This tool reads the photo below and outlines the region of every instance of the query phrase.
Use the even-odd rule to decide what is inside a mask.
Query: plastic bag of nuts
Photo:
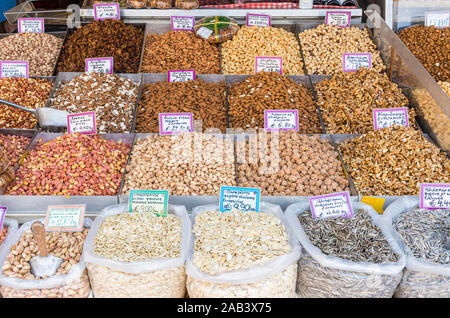
[[[191,235],[189,218],[185,206],[173,206],[169,205],[167,217],[160,217],[148,212],[137,212],[129,213],[128,204],[123,204],[106,207],[96,219],[86,240],[83,255],[86,261],[94,297],[100,298],[107,297],[157,297],[180,298],[185,296],[185,262]]]
[[[35,277],[30,271],[30,266],[28,262],[31,258],[38,255],[38,247],[34,240],[30,229],[32,224],[36,220],[25,223],[7,240],[0,250],[0,262],[2,269],[0,276],[0,293],[5,298],[85,298],[89,296],[90,290],[90,286],[85,264],[82,255],[83,243],[92,222],[89,218],[84,218],[84,230],[81,232],[46,232],[49,253],[64,259],[56,274],[50,277],[40,279]],[[44,218],[37,221],[44,222]]]
[[[188,10],[193,9],[195,9],[199,7],[199,3],[198,0],[175,0],[175,8]]]
[[[200,20],[196,23],[194,27],[194,31],[198,37],[205,39],[210,43],[222,43],[231,39],[239,30],[239,26],[237,22],[233,19],[228,17],[220,16],[213,16],[211,17],[205,17]]]
[[[246,212],[238,211],[220,212],[217,204],[201,206],[194,208],[191,215],[191,219],[193,226],[193,236],[186,266],[187,280],[186,284],[189,297],[194,298],[226,298],[295,297],[295,284],[297,267],[296,263],[301,255],[300,250],[284,217],[281,208],[277,205],[261,202],[261,212]]]
[[[401,281],[393,297],[404,298],[450,298],[450,251],[444,246],[450,233],[450,211],[446,210],[425,210],[419,209],[419,198],[412,196],[405,196],[395,201],[385,210],[383,218],[395,239],[406,254],[406,267]]]
[[[406,257],[387,228],[382,222],[382,217],[375,212],[372,207],[360,202],[351,202],[354,213],[353,220],[348,219],[344,221],[356,222],[357,227],[351,227],[351,225],[334,227],[331,223],[324,223],[320,231],[314,228],[313,232],[307,233],[299,221],[299,217],[310,213],[309,200],[289,205],[285,213],[286,218],[293,231],[296,238],[303,248],[303,255],[298,264],[297,291],[299,297],[306,298],[324,297],[325,298],[354,297],[358,298],[391,297],[402,277],[402,271],[406,262]],[[311,237],[320,240],[321,244],[334,252],[329,255],[311,242]],[[356,235],[354,231],[357,231],[359,236],[366,237],[363,242],[352,237]],[[353,232],[351,239],[346,241],[345,230]],[[370,257],[378,261],[361,261],[362,258]],[[329,222],[335,220],[331,218],[312,222]],[[361,213],[361,217],[357,220],[357,213]],[[333,246],[345,243],[339,247]],[[338,253],[334,253],[337,249]]]

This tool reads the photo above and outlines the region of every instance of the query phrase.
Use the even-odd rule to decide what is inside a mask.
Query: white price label
[[[256,57],[255,68],[255,73],[258,73],[262,71],[267,72],[277,72],[281,74],[282,74],[282,57]]]
[[[450,15],[450,11],[429,11],[425,13],[425,25],[428,26],[433,26],[441,28],[444,28],[449,26]]]
[[[265,131],[283,131],[292,130],[299,131],[298,110],[264,110],[264,123]]]
[[[420,184],[420,208],[435,209],[450,209],[450,184],[446,183],[442,184],[435,183],[437,184],[431,184]]]
[[[108,3],[104,4],[95,4],[93,5],[94,13],[94,19],[97,20],[111,19],[115,19],[119,20],[120,18],[120,7],[118,3]]]
[[[407,127],[409,126],[408,112],[407,108],[394,108],[392,109],[374,109],[373,114],[374,130],[376,130],[390,127],[395,124]]]
[[[247,26],[253,26],[264,27],[271,26],[271,19],[270,15],[249,14],[247,14],[247,15]]]
[[[174,70],[168,72],[168,82],[184,82],[192,80],[195,80],[195,70]]]
[[[193,132],[193,113],[159,113],[159,130],[161,135],[169,135],[186,132]]]
[[[0,61],[0,78],[7,77],[19,77],[28,78],[29,76],[29,62],[27,61]]]
[[[44,23],[44,19],[42,18],[19,18],[18,23],[18,33],[32,32],[33,33],[43,33],[45,28]]]
[[[348,11],[344,12],[332,11],[328,11],[326,14],[326,24],[329,25],[344,27],[349,27],[351,23],[351,12]]]
[[[210,37],[213,32],[213,30],[211,30],[205,27],[200,27],[197,32],[197,35],[201,36],[202,38],[207,39]]]
[[[68,132],[69,133],[93,134],[96,134],[96,129],[95,112],[86,112],[84,113],[70,114],[67,116]]]
[[[45,230],[52,232],[58,232],[62,231],[67,232],[73,232],[82,231],[85,209],[86,205],[68,205],[66,206],[48,206],[47,212],[45,220]]]
[[[343,56],[343,70],[344,72],[355,71],[359,69],[361,67],[370,68],[372,67],[371,54],[371,53],[344,53]]]
[[[195,17],[177,16],[171,16],[171,20],[172,28],[173,31],[193,31],[194,29],[195,21]]]
[[[113,57],[106,57],[104,58],[89,58],[85,59],[85,71],[88,72],[97,72],[113,74]]]
[[[260,200],[260,189],[256,188],[230,187],[222,186],[220,190],[220,211],[224,212],[229,211],[234,209],[242,211],[252,211],[259,212]]]
[[[345,192],[337,193],[325,195],[310,197],[309,199],[311,211],[313,218],[345,217],[353,217],[353,211],[350,202],[349,192],[347,191]]]

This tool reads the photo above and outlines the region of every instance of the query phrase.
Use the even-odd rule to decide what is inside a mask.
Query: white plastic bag
[[[0,292],[4,298],[87,298],[90,292],[90,287],[85,264],[82,256],[79,263],[73,265],[68,273],[64,275],[57,275],[44,279],[40,279],[30,280],[4,276],[3,269],[0,273]],[[9,237],[5,241],[0,251],[0,265],[3,266],[11,248],[19,241],[23,233],[30,230],[32,223],[36,221],[44,222],[44,218],[25,223]],[[89,228],[92,222],[89,218],[85,218],[83,226]]]
[[[295,236],[303,248],[303,255],[298,264],[297,291],[298,296],[304,298],[311,298],[318,297],[322,298],[377,297],[392,297],[396,288],[402,277],[402,271],[406,262],[406,257],[389,232],[380,220],[381,216],[374,211],[372,207],[360,202],[351,202],[353,210],[365,210],[381,231],[395,253],[400,257],[397,263],[376,264],[367,262],[355,262],[332,256],[325,255],[319,248],[313,245],[301,226],[298,215],[302,213],[310,213],[309,200],[290,205],[285,212],[286,219],[293,229]]]
[[[170,205],[167,212],[178,216],[181,220],[182,233],[180,251],[180,256],[176,258],[154,259],[146,261],[129,263],[105,258],[97,255],[93,253],[95,240],[95,237],[103,221],[109,216],[117,214],[129,213],[128,204],[121,204],[106,207],[96,219],[92,225],[91,230],[85,242],[83,253],[87,266],[94,297],[98,298],[111,297],[127,297],[125,298],[137,297],[142,298],[147,297],[162,297],[175,298],[184,297],[186,288],[185,287],[186,276],[185,267],[185,262],[191,236],[191,230],[190,219],[184,206]]]
[[[435,298],[439,297],[446,298],[450,298],[450,264],[440,264],[432,262],[428,260],[415,257],[409,247],[405,244],[400,236],[394,229],[392,225],[394,220],[403,213],[418,208],[420,203],[418,196],[405,196],[390,204],[384,213],[383,220],[389,228],[393,236],[397,241],[400,247],[406,253],[406,266],[403,277],[393,297],[404,298],[417,298],[430,297]]]
[[[193,236],[186,265],[187,283],[186,282],[189,297],[194,298],[202,298],[206,297],[215,298],[246,298],[265,297],[269,298],[284,297],[295,297],[295,285],[297,266],[297,261],[301,255],[300,249],[293,236],[293,234],[285,219],[280,207],[266,202],[261,202],[260,213],[270,213],[276,215],[281,221],[284,226],[289,238],[289,242],[292,248],[288,254],[276,257],[270,262],[244,270],[234,271],[223,273],[216,275],[210,275],[203,272],[193,264],[193,260],[195,240]],[[201,213],[219,209],[218,204],[211,204],[194,208],[191,215],[192,226],[194,226],[196,216]]]
[[[8,228],[7,234],[5,238],[1,244],[3,244],[0,246],[4,246],[2,245],[7,242],[8,239],[12,237],[15,232],[16,232],[18,228],[18,224],[17,220],[5,217],[4,219],[3,226]]]

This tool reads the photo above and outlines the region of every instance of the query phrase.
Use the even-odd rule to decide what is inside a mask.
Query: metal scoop
[[[29,112],[33,113],[36,117],[41,127],[67,127],[67,118],[68,112],[51,108],[45,107],[34,109],[30,109],[16,104],[2,99],[0,99],[0,103],[23,110]]]
[[[33,233],[33,237],[37,244],[39,249],[39,255],[32,258],[29,262],[31,266],[31,271],[33,275],[37,277],[50,276],[54,275],[60,266],[63,261],[62,259],[49,254],[47,249],[45,231],[45,227],[40,221],[36,221],[31,225],[31,229]]]

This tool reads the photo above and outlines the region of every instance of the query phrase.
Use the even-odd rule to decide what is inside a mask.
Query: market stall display
[[[138,26],[128,25],[119,20],[107,19],[103,20],[96,20],[75,30],[72,34],[68,34],[59,59],[57,69],[58,72],[85,72],[85,58],[113,57],[114,61],[114,73],[138,73],[144,34],[144,30]]]
[[[0,152],[2,151],[4,156],[5,156],[8,163],[9,163],[9,167],[14,168],[21,158],[25,153],[25,151],[31,140],[31,137],[9,134],[0,134]]]
[[[228,89],[228,100],[229,106],[228,110],[230,123],[230,127],[235,128],[264,128],[264,110],[298,110],[298,131],[301,133],[321,133],[322,129],[317,109],[311,89],[307,86],[309,83],[306,78],[293,78],[274,72],[261,72],[247,78],[235,77],[231,77],[232,82]]]
[[[82,73],[75,76],[69,81],[61,81],[50,99],[49,107],[67,111],[69,113],[81,113],[94,111],[95,115],[97,132],[102,133],[120,133],[131,132],[135,107],[137,100],[140,81],[137,77],[131,79],[119,75],[100,73]],[[132,80],[138,80],[137,83]]]
[[[145,45],[141,69],[142,73],[166,73],[170,70],[195,70],[197,74],[220,74],[220,57],[219,48],[215,45],[209,43],[205,40],[197,37],[194,33],[187,31],[170,31],[163,34],[151,33],[146,35]]]
[[[29,61],[29,76],[52,76],[55,69],[58,58],[64,39],[64,35],[56,36],[52,34],[44,33],[28,33],[13,34],[0,39],[0,60],[23,61]]]
[[[286,218],[293,229],[295,236],[301,245],[303,254],[298,263],[297,293],[300,298],[361,298],[383,298],[392,297],[402,277],[402,271],[405,265],[405,256],[398,246],[379,215],[369,206],[363,203],[356,202],[352,203],[353,217],[312,218],[309,203],[306,199],[305,201],[290,205],[285,213]]]
[[[214,205],[203,206],[195,208],[191,214],[193,238],[191,253],[187,260],[187,280],[186,284],[189,297],[194,298],[202,298],[206,297],[217,298],[295,297],[295,282],[297,267],[296,262],[300,255],[300,249],[294,242],[289,229],[286,225],[283,214],[279,206],[263,203],[259,212],[233,210],[224,213],[218,210],[218,206]]]
[[[330,78],[326,78],[315,84],[314,87],[327,133],[334,134],[364,134],[374,130],[373,113],[373,109],[399,108],[408,107],[409,102],[406,96],[402,92],[398,85],[390,81],[386,74],[381,74],[373,70],[362,68],[355,72],[341,73],[334,75]],[[415,128],[415,110],[409,107],[408,112],[409,125]]]
[[[199,77],[193,81],[181,82],[174,82],[160,81],[153,83],[146,83],[143,88],[141,99],[139,103],[136,122],[136,131],[144,133],[155,133],[159,132],[159,113],[192,113],[194,116],[194,120],[201,120],[203,129],[217,128],[224,134],[227,127],[227,110],[224,77],[217,78],[221,82],[209,82],[216,79],[213,77],[203,79]]]
[[[0,78],[0,98],[28,108],[33,108],[44,107],[52,89],[53,83],[47,79],[35,78],[10,77],[6,78]],[[21,110],[2,104],[0,104],[0,128],[23,129],[32,129],[36,126],[37,121],[34,115],[28,112]]]
[[[86,240],[84,255],[86,261],[94,297],[98,298],[109,297],[164,297],[179,298],[184,296],[186,291],[185,282],[186,278],[185,267],[185,261],[190,239],[190,221],[186,209],[182,206],[169,206],[168,216],[162,217],[146,212],[137,212],[129,213],[127,204],[116,206],[111,206],[104,209],[94,222],[90,233]]]
[[[303,75],[303,64],[298,41],[294,33],[286,30],[280,27],[250,27],[243,25],[232,39],[222,44],[222,66],[223,74],[255,74],[255,57],[282,57],[282,72],[286,75]]]
[[[366,195],[418,195],[420,183],[450,183],[450,159],[436,146],[425,138],[422,133],[412,128],[395,125],[389,128],[380,129],[338,144],[338,147],[342,154],[343,160],[346,166],[359,194]]]

